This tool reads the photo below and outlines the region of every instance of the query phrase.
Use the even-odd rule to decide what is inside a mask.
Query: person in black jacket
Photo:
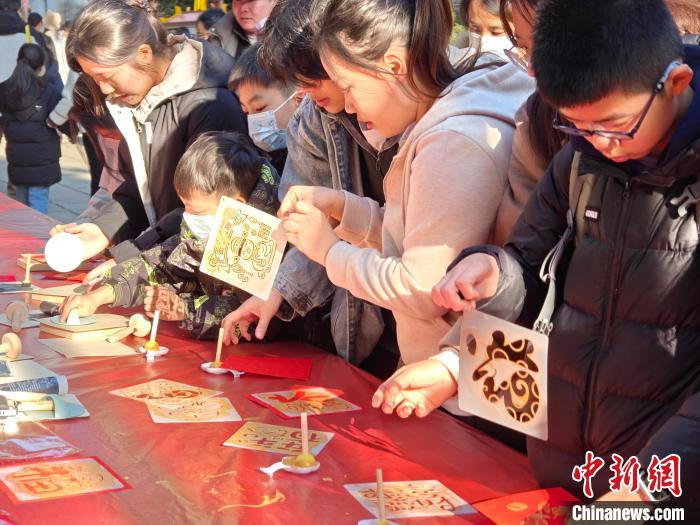
[[[96,0],[85,7],[74,22],[66,44],[66,50],[73,67],[80,70],[91,78],[95,98],[105,100],[109,112],[119,130],[131,161],[131,166],[122,174],[125,181],[112,195],[113,200],[103,207],[91,223],[56,227],[51,233],[63,230],[78,235],[82,241],[86,259],[112,246],[112,256],[121,261],[137,251],[128,242],[173,210],[183,206],[173,186],[173,175],[177,163],[191,143],[202,133],[208,131],[236,131],[247,134],[246,120],[237,100],[226,88],[227,77],[234,60],[216,46],[183,37],[169,37],[162,26],[155,18],[149,3],[141,0]],[[120,249],[124,249],[129,253],[120,256]]]
[[[49,186],[61,181],[61,172],[59,161],[61,151],[59,135],[46,125],[46,119],[61,98],[61,83],[47,81],[44,75],[47,55],[38,44],[25,44],[20,47],[16,66],[11,76],[0,85],[0,110],[3,114],[8,166],[8,178],[15,188],[17,200],[45,214],[48,213]]]
[[[550,0],[539,7],[535,30],[533,66],[541,96],[559,112],[554,127],[572,137],[570,144],[558,153],[526,206],[505,248],[482,246],[464,250],[454,267],[433,290],[434,301],[441,307],[464,312],[475,308],[531,326],[543,304],[551,307],[534,325],[549,336],[548,375],[548,441],[528,437],[528,458],[541,486],[562,486],[579,497],[643,502],[684,508],[687,523],[700,523],[700,240],[700,46],[682,46],[681,37],[663,0]],[[387,413],[424,415],[455,393],[458,366],[459,324],[443,341],[446,351],[429,360],[402,368],[376,392],[372,404]],[[548,296],[539,271],[553,247],[567,247],[557,274],[557,294]],[[613,454],[627,462],[636,458],[639,472],[611,491]],[[584,490],[579,468],[593,456],[608,466],[592,479],[591,491]]]

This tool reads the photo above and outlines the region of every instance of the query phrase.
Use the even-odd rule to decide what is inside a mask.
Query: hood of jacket
[[[154,108],[163,102],[182,93],[200,89],[226,87],[229,73],[236,61],[217,46],[184,37],[172,37],[176,39],[175,45],[177,51],[162,81],[151,89],[137,107],[133,108],[133,114],[138,121],[144,123]]]
[[[401,140],[402,144],[410,139],[416,140],[422,134],[433,129],[451,119],[466,116],[486,117],[500,120],[515,126],[514,117],[517,110],[535,89],[535,81],[511,63],[500,66],[484,64],[485,58],[478,63],[483,64],[483,68],[463,75],[446,88],[420,121],[406,130]]]

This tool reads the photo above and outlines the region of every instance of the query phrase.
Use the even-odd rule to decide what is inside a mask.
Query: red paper
[[[76,282],[83,282],[84,278],[87,276],[87,272],[73,271],[75,272],[67,272],[63,273],[59,272],[53,272],[45,273],[43,278],[51,280],[60,280]]]
[[[13,275],[0,275],[0,282],[17,282],[17,280],[15,276]]]
[[[499,525],[519,525],[527,522],[540,523],[550,525],[564,525],[570,512],[572,504],[579,500],[561,488],[552,488],[513,494],[472,505],[482,514]]]
[[[290,358],[270,357],[248,356],[231,356],[222,363],[222,368],[237,370],[252,374],[291,379],[305,381],[309,379],[313,360],[305,358]]]

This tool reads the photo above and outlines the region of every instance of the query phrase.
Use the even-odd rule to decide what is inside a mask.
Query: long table
[[[172,350],[168,355],[148,364],[142,356],[66,359],[37,342],[38,328],[21,331],[25,352],[55,372],[68,377],[69,389],[88,408],[91,417],[44,423],[49,429],[82,450],[82,456],[97,456],[132,487],[126,490],[31,503],[13,504],[5,494],[0,494],[0,506],[16,524],[250,524],[281,525],[310,524],[352,524],[372,516],[345,490],[343,484],[373,482],[376,468],[382,468],[385,481],[438,480],[471,504],[537,487],[524,456],[439,411],[424,419],[401,420],[396,416],[387,416],[371,407],[370,399],[380,380],[336,357],[311,346],[296,343],[244,344],[225,349],[226,354],[308,357],[313,360],[312,376],[305,386],[319,386],[343,390],[345,398],[363,407],[362,411],[308,418],[310,429],[334,432],[335,436],[319,455],[320,471],[303,477],[279,471],[272,481],[258,469],[281,459],[277,454],[221,446],[243,423],[154,424],[145,405],[108,393],[112,390],[162,378],[222,391],[245,420],[295,427],[297,420],[286,420],[245,398],[245,394],[286,389],[297,384],[290,380],[248,376],[235,380],[231,375],[215,376],[200,371],[200,363],[212,361],[216,343],[193,340],[174,323],[161,322],[158,340]],[[0,194],[0,274],[24,275],[15,260],[20,252],[41,251],[54,221]],[[445,518],[402,519],[399,523],[490,523],[484,516],[472,514]],[[38,278],[42,274],[33,274],[35,284],[43,287],[65,284]],[[17,299],[17,295],[0,295],[0,308]],[[130,338],[125,343],[136,348],[137,342]],[[9,330],[0,325],[0,335]]]

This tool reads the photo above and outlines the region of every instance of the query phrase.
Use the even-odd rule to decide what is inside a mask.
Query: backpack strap
[[[534,330],[548,336],[553,328],[552,318],[554,311],[556,299],[556,272],[566,247],[576,229],[576,235],[578,239],[582,230],[578,225],[583,224],[585,209],[585,205],[580,205],[582,198],[589,199],[592,180],[588,181],[588,175],[580,177],[578,173],[581,155],[580,151],[575,153],[572,160],[569,181],[569,208],[566,213],[567,227],[557,243],[546,256],[541,266],[539,276],[542,281],[548,284],[547,293],[542,307],[533,327]],[[583,190],[588,187],[587,191]]]
[[[697,204],[700,202],[700,179],[695,182],[685,187],[681,194],[669,200],[671,205],[675,206],[679,217],[684,217],[688,214],[690,206],[693,206],[695,215],[696,225],[700,235],[700,205]]]

